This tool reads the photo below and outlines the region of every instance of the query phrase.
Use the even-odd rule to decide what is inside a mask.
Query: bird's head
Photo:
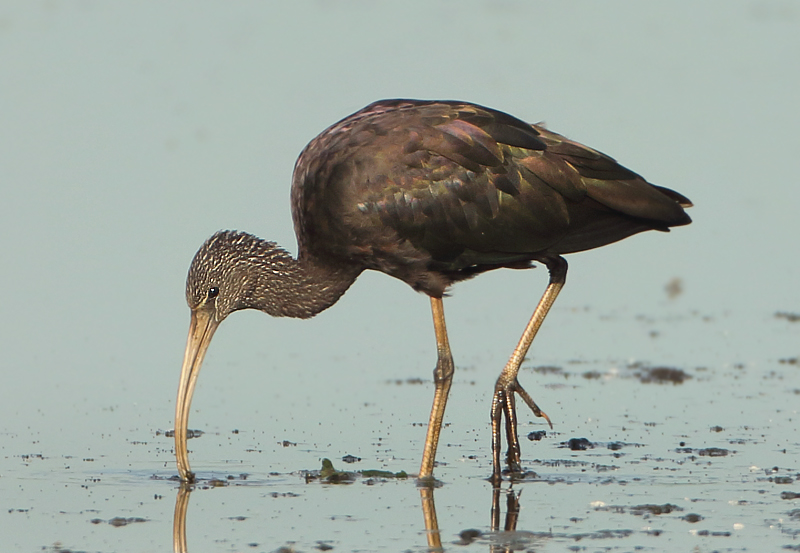
[[[181,374],[176,408],[175,437],[179,472],[182,479],[191,482],[195,478],[189,467],[187,446],[188,414],[195,385],[206,351],[219,324],[234,311],[256,306],[253,299],[257,296],[269,296],[265,286],[259,281],[257,265],[274,264],[274,259],[284,254],[276,254],[276,245],[246,233],[231,231],[221,231],[209,238],[196,253],[189,270],[186,283],[186,298],[191,311],[191,321]],[[261,302],[271,307],[271,301],[262,297]]]
[[[247,277],[242,275],[240,267],[246,258],[243,254],[251,249],[248,244],[260,240],[249,234],[232,231],[219,231],[204,243],[195,255],[189,269],[186,282],[186,301],[192,312],[203,312],[217,324],[221,323],[231,312],[243,308],[242,302],[243,290]]]

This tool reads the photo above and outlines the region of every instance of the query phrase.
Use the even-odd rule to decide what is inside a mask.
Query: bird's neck
[[[253,261],[262,265],[255,273],[255,279],[249,278],[245,284],[243,308],[255,308],[276,316],[298,318],[310,318],[333,305],[355,281],[361,270],[332,263],[325,263],[308,257],[297,259],[271,242],[271,255]]]

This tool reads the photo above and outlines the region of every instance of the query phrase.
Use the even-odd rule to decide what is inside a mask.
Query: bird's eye
[[[213,299],[217,297],[219,293],[219,291],[218,287],[211,287],[208,291],[208,296],[207,294],[208,299]]]

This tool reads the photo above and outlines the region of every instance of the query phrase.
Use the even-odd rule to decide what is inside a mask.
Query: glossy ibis
[[[496,383],[491,409],[494,483],[501,480],[501,418],[505,418],[508,466],[513,472],[521,469],[514,394],[518,394],[536,415],[547,418],[517,381],[518,370],[536,333],[566,280],[567,264],[562,255],[599,247],[647,230],[664,230],[692,222],[683,209],[692,203],[678,192],[651,184],[605,155],[550,131],[498,111],[470,103],[450,101],[380,100],[334,124],[310,142],[296,161],[291,192],[292,215],[299,248],[296,259],[278,245],[243,232],[221,231],[209,238],[196,253],[187,275],[186,294],[192,317],[176,403],[175,438],[178,469],[182,480],[192,481],[186,442],[190,403],[204,355],[217,326],[233,311],[251,308],[276,316],[309,318],[334,304],[365,269],[377,270],[397,278],[430,297],[438,355],[434,372],[435,392],[419,476],[430,478],[454,367],[445,326],[442,297],[450,285],[495,268],[526,268],[539,261],[549,269],[550,281],[519,342]]]

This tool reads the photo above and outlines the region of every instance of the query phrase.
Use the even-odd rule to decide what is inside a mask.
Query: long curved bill
[[[191,319],[185,354],[181,372],[177,398],[174,431],[176,459],[180,479],[187,482],[194,482],[195,476],[191,471],[188,457],[187,442],[188,418],[192,397],[203,360],[209,344],[219,323],[214,318],[210,311],[200,310],[192,310]]]

